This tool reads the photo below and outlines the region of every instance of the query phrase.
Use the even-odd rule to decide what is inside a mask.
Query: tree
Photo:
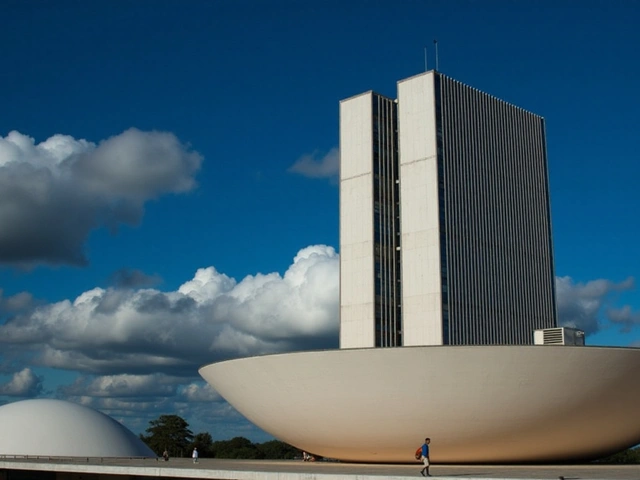
[[[636,447],[634,448],[628,449],[609,456],[601,459],[597,460],[598,463],[613,464],[640,464],[640,447]]]
[[[213,457],[213,440],[211,435],[207,432],[203,432],[195,435],[190,449],[197,448],[201,457]]]
[[[278,440],[271,440],[257,445],[258,449],[263,453],[263,459],[293,459],[302,456],[302,452],[298,449],[290,445]]]
[[[170,457],[181,457],[189,453],[189,447],[194,438],[187,422],[182,418],[176,415],[161,415],[158,419],[150,421],[150,426],[146,429],[147,437],[141,434],[140,438],[160,457],[164,450],[168,450]]]
[[[213,443],[213,451],[216,458],[241,459],[260,459],[264,458],[263,453],[259,450],[258,446],[254,444],[249,440],[243,437],[236,437],[232,439],[224,441],[217,441]]]

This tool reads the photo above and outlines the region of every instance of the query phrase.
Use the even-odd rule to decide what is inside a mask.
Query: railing
[[[0,454],[0,459],[5,460],[35,460],[33,461],[44,460],[58,462],[71,462],[86,461],[86,463],[104,463],[105,461],[112,462],[116,462],[120,460],[144,460],[159,461],[160,457],[137,457],[133,456],[119,457],[89,457],[83,456],[79,457],[65,456],[53,456],[31,455],[14,455]]]

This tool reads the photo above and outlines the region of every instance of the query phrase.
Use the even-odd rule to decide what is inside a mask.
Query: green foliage
[[[177,415],[161,415],[158,419],[150,421],[146,436],[141,434],[140,438],[160,457],[166,448],[170,457],[190,457],[193,448],[197,448],[201,458],[252,459],[293,459],[302,455],[301,451],[279,440],[268,441],[261,444],[255,444],[243,437],[236,437],[230,440],[214,441],[209,433],[203,432],[193,435],[187,422]]]
[[[161,456],[164,450],[168,450],[170,457],[178,457],[189,456],[191,452],[189,448],[193,440],[193,434],[189,429],[188,423],[183,419],[176,415],[161,415],[158,419],[150,421],[150,426],[146,430],[148,436],[140,435],[141,440],[145,442],[158,456]]]
[[[278,440],[272,440],[258,445],[259,450],[262,452],[264,459],[293,459],[302,455],[301,451],[298,449]]]
[[[214,442],[212,447],[215,458],[242,459],[260,459],[264,458],[262,453],[258,448],[258,446],[254,444],[249,440],[243,437],[236,437],[230,440]]]
[[[213,457],[213,440],[211,435],[207,432],[205,432],[196,434],[191,445],[188,449],[192,452],[193,448],[198,448],[199,456],[204,458],[209,457]]]
[[[640,447],[636,447],[634,448],[625,450],[609,456],[598,460],[597,463],[612,464],[640,464]]]

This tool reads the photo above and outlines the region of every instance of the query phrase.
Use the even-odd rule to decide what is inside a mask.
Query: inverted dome
[[[0,437],[0,455],[58,456],[65,457],[156,457],[155,453],[128,429],[112,418],[96,410],[66,401],[51,399],[31,399],[8,404],[0,407],[0,423],[2,430]]]
[[[411,462],[416,449],[428,435],[431,439],[431,458],[436,463],[519,463],[587,460],[604,456],[640,443],[640,422],[636,416],[640,398],[640,349],[573,346],[424,346],[418,347],[351,349],[270,355],[225,361],[202,367],[200,373],[222,396],[250,421],[279,439],[308,452],[343,460],[373,462]]]

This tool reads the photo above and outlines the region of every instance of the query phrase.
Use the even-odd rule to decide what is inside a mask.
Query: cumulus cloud
[[[208,384],[191,383],[191,384],[185,386],[180,389],[180,394],[186,401],[191,402],[207,403],[221,401],[221,396]]]
[[[122,374],[94,377],[80,376],[70,385],[60,387],[58,391],[66,397],[114,397],[118,398],[145,397],[170,397],[175,395],[179,384],[183,382],[182,378],[171,377],[163,374],[137,375]]]
[[[176,395],[163,397],[114,397],[82,395],[74,396],[68,396],[59,392],[59,396],[76,403],[97,409],[111,416],[135,432],[144,432],[149,426],[149,422],[156,419],[162,414],[178,415],[187,420],[193,432],[209,431],[217,439],[227,439],[236,436],[265,436],[257,428],[247,422],[242,416],[207,385],[200,385],[193,383],[180,388]]]
[[[287,171],[311,178],[328,178],[336,181],[339,171],[339,151],[337,147],[330,149],[323,157],[316,151],[310,154],[306,154],[300,157]]]
[[[633,311],[629,305],[626,305],[621,308],[611,308],[607,310],[607,317],[613,324],[619,326],[622,332],[627,333],[633,328],[640,325],[640,312],[636,311]]]
[[[174,291],[164,292],[154,289],[93,288],[73,299],[39,306],[12,316],[0,328],[0,344],[12,349],[14,357],[21,354],[33,364],[48,367],[106,376],[100,379],[99,384],[83,379],[73,389],[84,388],[85,392],[134,390],[144,381],[141,376],[161,372],[169,375],[195,377],[198,368],[204,364],[227,358],[300,349],[337,347],[338,325],[338,256],[333,248],[320,245],[301,249],[283,276],[277,273],[250,275],[238,282],[211,267],[198,270],[193,278]],[[157,388],[168,385],[158,381]]]
[[[195,184],[194,176],[199,169],[202,160],[201,156],[179,141],[173,134],[165,132],[144,132],[133,128],[97,144],[65,135],[55,135],[38,144],[30,137],[15,131],[0,139],[0,226],[0,264],[29,267],[39,264],[65,264],[82,265],[88,263],[83,251],[83,246],[91,230],[102,227],[115,231],[120,224],[135,225],[140,221],[147,201],[168,193],[179,193],[191,190]]]
[[[160,276],[156,275],[148,275],[137,269],[128,269],[124,268],[116,271],[110,276],[109,283],[118,288],[136,288],[153,286],[159,284],[162,280]]]
[[[0,289],[0,313],[7,312],[14,312],[27,309],[33,305],[34,300],[32,294],[25,292],[21,292],[11,296],[5,297],[3,293],[3,289]]]
[[[559,325],[582,329],[587,334],[592,334],[597,332],[609,322],[621,326],[622,330],[628,331],[634,325],[640,324],[640,313],[632,311],[628,305],[618,309],[610,305],[615,299],[615,294],[633,289],[635,285],[634,279],[630,278],[618,283],[603,279],[598,279],[584,283],[576,282],[570,277],[556,277],[556,291]]]
[[[37,375],[29,368],[24,368],[24,369],[14,374],[9,382],[0,385],[0,395],[3,395],[13,397],[33,397],[39,395],[43,389],[43,379]]]

